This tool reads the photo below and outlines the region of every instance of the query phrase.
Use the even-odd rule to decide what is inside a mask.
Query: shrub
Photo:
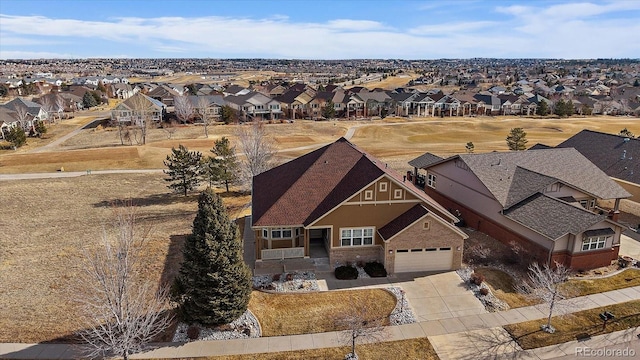
[[[191,340],[197,340],[199,336],[200,332],[200,328],[198,326],[192,325],[188,327],[187,332],[187,337]]]
[[[272,277],[272,281],[276,282],[280,281],[281,275],[279,272],[278,274],[274,274]]]
[[[489,292],[490,291],[486,288],[481,288],[479,292],[480,292],[481,295],[486,296]]]
[[[352,266],[348,265],[349,266],[341,266],[336,268],[335,271],[335,275],[337,279],[342,280],[348,280],[357,279],[358,275],[358,272],[356,268]]]
[[[293,279],[293,275],[292,273],[288,273],[286,276],[286,281],[292,281]]]
[[[478,286],[479,286],[485,281],[485,277],[481,274],[475,272],[471,275],[470,280],[470,282]]]
[[[368,262],[363,267],[366,273],[371,277],[385,277],[387,276],[387,272],[382,263],[376,262]]]

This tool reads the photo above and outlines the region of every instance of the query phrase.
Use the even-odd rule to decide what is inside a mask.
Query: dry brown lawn
[[[259,320],[263,336],[270,336],[291,335],[345,330],[345,327],[337,323],[339,319],[344,319],[345,315],[356,309],[367,308],[366,314],[371,320],[380,319],[385,319],[384,325],[388,325],[388,317],[394,309],[397,301],[394,295],[383,289],[367,289],[363,290],[356,290],[287,294],[275,294],[253,291],[249,305],[249,308]]]
[[[595,336],[636,327],[640,324],[640,300],[628,302],[582,311],[567,315],[553,317],[551,324],[557,329],[553,335],[542,331],[539,326],[546,324],[546,319],[531,321],[503,326],[524,350],[568,342],[587,336]],[[604,311],[609,311],[617,317],[609,322],[604,332],[602,328],[603,323],[598,316]]]
[[[576,296],[582,296],[636,286],[640,286],[640,270],[630,268],[615,275],[602,278],[588,279],[573,279],[564,284],[567,288],[576,293]]]
[[[74,322],[77,306],[70,298],[83,247],[92,247],[100,237],[103,226],[110,221],[112,201],[131,199],[137,207],[141,226],[152,228],[147,250],[144,276],[155,282],[166,282],[173,278],[180,262],[183,235],[190,233],[197,206],[196,194],[186,198],[169,193],[162,174],[120,174],[116,175],[95,175],[73,178],[12,181],[3,181],[0,194],[3,216],[0,220],[0,312],[0,342],[42,342],[66,336],[79,326]],[[248,198],[225,196],[224,201],[237,213]]]
[[[418,360],[438,360],[439,358],[427,338],[414,339],[397,341],[357,345],[356,351],[360,359],[365,360],[382,360],[395,359]],[[282,352],[219,356],[196,358],[193,360],[326,360],[342,360],[350,351],[350,347],[341,347],[337,348],[327,348]]]

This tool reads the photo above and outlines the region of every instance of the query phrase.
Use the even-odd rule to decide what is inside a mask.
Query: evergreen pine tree
[[[555,114],[561,117],[564,117],[566,114],[566,105],[564,101],[565,100],[560,99],[560,100],[556,102],[555,106],[554,113]]]
[[[573,116],[575,112],[575,107],[572,101],[570,100],[568,100],[565,104],[565,115],[569,117]]]
[[[183,250],[184,259],[174,288],[173,297],[180,305],[180,309],[184,320],[190,323],[194,322],[211,326],[229,323],[242,315],[247,309],[251,291],[251,273],[242,256],[242,246],[237,225],[230,220],[220,198],[210,187],[199,196],[198,212],[194,220],[192,234],[187,237]]]
[[[169,168],[163,172],[169,176],[164,180],[172,183],[167,186],[177,193],[183,193],[186,197],[188,192],[198,187],[201,181],[202,165],[201,161],[202,157],[202,153],[195,151],[189,151],[184,145],[179,145],[178,149],[172,148],[172,154],[168,155],[163,164]]]
[[[543,100],[539,102],[536,111],[537,115],[544,116],[548,115],[549,110],[546,101]]]
[[[506,139],[507,144],[509,149],[515,151],[520,151],[526,149],[526,144],[528,141],[526,138],[526,132],[521,128],[512,128],[509,134]]]

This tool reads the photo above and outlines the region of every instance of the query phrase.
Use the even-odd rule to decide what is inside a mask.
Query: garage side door
[[[431,271],[449,270],[452,268],[453,252],[450,247],[444,247],[442,248],[414,249],[400,249],[396,250],[395,263],[395,273],[404,272]]]

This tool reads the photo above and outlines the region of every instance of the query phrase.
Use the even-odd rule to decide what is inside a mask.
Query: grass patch
[[[640,285],[640,270],[629,268],[624,271],[609,277],[596,279],[573,279],[567,282],[564,286],[571,288],[573,291],[577,292],[577,296],[582,296],[609,291],[631,287]]]
[[[360,359],[365,360],[384,360],[392,358],[397,359],[412,359],[435,360],[439,359],[435,351],[427,338],[420,338],[415,339],[357,345],[356,351]],[[350,347],[344,347],[312,349],[294,351],[251,354],[218,356],[195,358],[201,360],[310,360],[331,359],[340,360],[344,359],[345,355],[350,351]]]
[[[546,323],[546,319],[536,320],[503,326],[518,343],[524,349],[529,349],[553,345],[575,340],[585,335],[592,336],[600,335],[635,327],[640,324],[640,300],[636,300],[628,302],[582,311],[567,315],[553,317],[551,323],[556,328],[556,332],[552,335],[541,330],[540,326]],[[606,329],[602,331],[602,322],[598,315],[606,310],[614,314],[616,318],[608,323]]]
[[[366,289],[358,290],[322,292],[290,294],[276,294],[253,291],[249,305],[249,308],[259,320],[262,328],[263,336],[275,336],[325,332],[345,330],[335,323],[354,307],[371,307],[368,313],[377,318],[389,316],[396,304],[396,297],[384,289]],[[387,319],[384,325],[388,325]]]
[[[476,268],[475,272],[482,274],[485,278],[485,282],[490,288],[493,294],[499,299],[507,303],[511,308],[515,308],[533,305],[540,303],[540,301],[537,301],[517,292],[515,288],[513,278],[508,274],[500,270],[488,268]]]
[[[103,227],[112,217],[111,202],[130,199],[138,206],[139,226],[152,229],[145,251],[143,276],[155,283],[171,283],[182,260],[182,246],[185,235],[191,233],[191,227],[197,208],[197,192],[185,197],[169,193],[163,174],[111,174],[84,176],[73,178],[1,181],[0,203],[7,214],[30,214],[26,216],[12,216],[0,219],[0,315],[0,342],[42,342],[65,337],[77,329],[78,305],[69,300],[83,247],[91,247],[100,236]],[[233,208],[243,195],[223,197],[224,204]]]

